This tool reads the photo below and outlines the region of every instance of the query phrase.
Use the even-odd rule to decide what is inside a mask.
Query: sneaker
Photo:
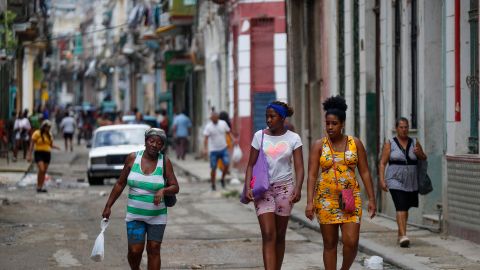
[[[399,243],[400,247],[405,248],[409,247],[410,242],[408,237],[406,236],[401,236],[399,239]]]
[[[213,190],[211,191],[216,191],[216,186],[214,185],[212,185],[211,189]]]
[[[226,185],[225,184],[225,180],[222,179],[221,181],[221,185],[224,190]]]
[[[37,190],[37,193],[47,193],[48,191],[46,189],[42,188],[41,189],[37,188],[36,192]]]

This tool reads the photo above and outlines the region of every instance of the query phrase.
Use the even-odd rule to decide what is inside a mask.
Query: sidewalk
[[[430,232],[430,231],[411,226],[407,228],[411,242],[410,248],[401,248],[396,244],[397,236],[397,226],[395,221],[384,217],[377,216],[373,219],[369,219],[364,212],[362,219],[359,247],[360,251],[373,255],[383,257],[384,261],[403,269],[425,270],[430,269],[480,269],[480,245],[458,238]],[[177,160],[172,155],[170,157],[177,173],[182,172],[190,178],[197,181],[209,181],[210,175],[209,163],[204,159],[196,160],[190,155],[184,160]],[[312,222],[305,217],[304,212],[306,201],[306,186],[304,183],[304,190],[302,194],[302,200],[294,206],[291,219],[301,223],[310,228],[319,231],[319,226],[316,220]],[[241,184],[227,186],[227,191],[236,190],[241,192],[242,188]],[[243,173],[239,173],[238,177],[243,183]],[[217,180],[221,178],[218,174]]]
[[[64,164],[71,164],[80,152],[81,151],[86,151],[84,145],[80,146],[74,145],[75,152],[68,152],[64,151],[64,144],[63,139],[59,138],[54,138],[54,144],[63,150],[52,149],[52,158],[50,166],[48,171],[64,170]],[[9,151],[9,158],[8,163],[6,157],[0,157],[0,174],[19,173],[26,173],[30,170],[31,171],[35,171],[36,167],[34,166],[34,162],[29,162],[25,159],[23,159],[23,151],[18,151],[18,158],[16,162],[13,162],[13,153]]]

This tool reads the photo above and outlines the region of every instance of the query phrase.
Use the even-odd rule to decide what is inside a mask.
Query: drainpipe
[[[460,0],[455,0],[454,26],[455,48],[455,121],[457,122],[461,121],[461,92],[460,85],[461,81],[460,74],[460,14]]]

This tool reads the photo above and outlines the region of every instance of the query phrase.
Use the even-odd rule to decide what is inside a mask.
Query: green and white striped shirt
[[[157,166],[154,172],[149,175],[144,174],[141,169],[141,160],[144,152],[143,150],[136,153],[136,159],[127,178],[127,183],[129,187],[126,222],[134,220],[139,221],[143,221],[149,224],[167,224],[167,208],[162,200],[157,206],[153,204],[155,192],[165,187],[165,181],[163,177],[163,155],[160,154],[157,162]]]

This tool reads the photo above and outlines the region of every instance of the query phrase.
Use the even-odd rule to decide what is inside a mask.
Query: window
[[[468,139],[468,143],[469,153],[474,154],[478,154],[479,152],[478,139],[479,135],[478,131],[479,111],[479,85],[478,87],[479,79],[479,67],[478,63],[479,59],[478,53],[478,45],[479,41],[478,36],[478,1],[471,0],[470,3],[469,17],[470,31],[470,74],[467,78],[467,84],[471,92],[470,129],[470,135]]]
[[[411,78],[412,82],[411,97],[412,97],[411,102],[411,127],[416,130],[417,126],[417,94],[418,90],[417,85],[417,0],[412,0],[411,3],[411,62],[411,72],[412,76]]]
[[[395,103],[394,101],[395,107],[395,120],[402,116],[401,103],[402,98],[401,87],[401,74],[402,70],[401,65],[401,30],[402,22],[401,15],[402,17],[401,10],[401,0],[396,0],[394,8],[395,9],[394,20],[394,91]]]
[[[354,116],[355,114],[354,123],[354,132],[355,136],[359,137],[360,135],[360,74],[360,59],[359,54],[360,56],[359,35],[359,0],[354,0],[353,3],[353,66],[353,84],[354,90],[353,88],[354,94]]]

